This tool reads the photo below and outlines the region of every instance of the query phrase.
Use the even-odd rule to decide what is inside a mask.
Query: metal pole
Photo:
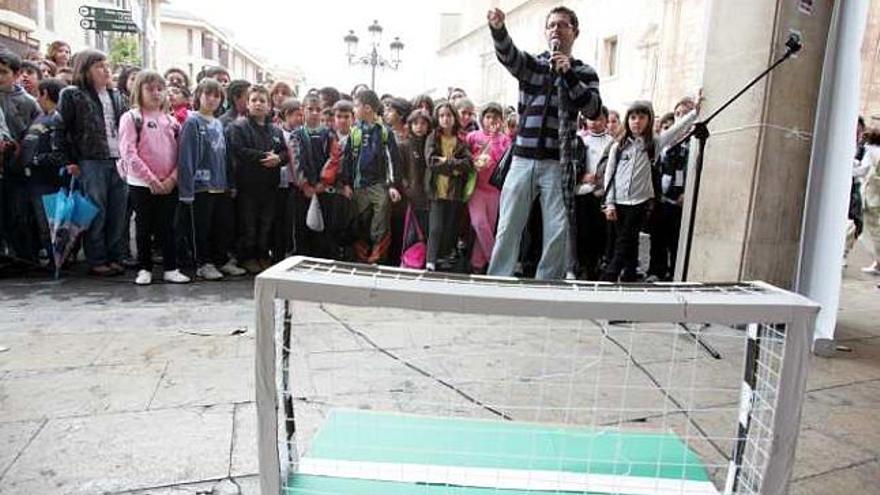
[[[378,63],[378,54],[375,43],[372,48],[371,56],[370,60],[371,70],[371,90],[375,91],[375,81],[376,67]]]
[[[146,68],[153,68],[153,66],[150,62],[150,46],[151,42],[149,33],[150,15],[150,10],[149,5],[152,0],[140,0],[143,2],[141,7],[142,13],[142,63],[141,65]]]

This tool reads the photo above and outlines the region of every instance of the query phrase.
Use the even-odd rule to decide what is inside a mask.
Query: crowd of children
[[[51,236],[40,198],[64,186],[80,188],[100,209],[81,242],[90,274],[110,277],[133,269],[135,284],[151,284],[155,264],[162,264],[162,280],[172,283],[220,279],[258,272],[292,254],[433,270],[486,273],[494,249],[501,193],[490,180],[518,128],[516,109],[492,102],[476,106],[461,88],[453,88],[445,98],[381,96],[361,84],[346,95],[333,88],[315,89],[298,98],[288,84],[279,81],[269,87],[231,78],[223,68],[207,67],[193,83],[184,71],[172,68],[163,74],[132,67],[117,68],[114,74],[104,53],[88,49],[71,56],[69,46],[57,41],[42,60],[25,61],[9,51],[0,52],[0,127],[2,138],[0,255],[53,269]],[[656,122],[650,102],[635,102],[623,117],[604,108],[594,120],[580,119],[575,157],[576,182],[566,263],[568,278],[634,281],[640,276],[669,281],[674,268],[688,149],[677,141],[694,121],[699,104],[684,98],[669,117]],[[637,272],[639,232],[651,234],[651,263],[646,275]],[[516,273],[530,277],[540,253],[523,248]],[[540,221],[530,221],[522,245],[540,236]],[[129,243],[132,218],[135,243]]]

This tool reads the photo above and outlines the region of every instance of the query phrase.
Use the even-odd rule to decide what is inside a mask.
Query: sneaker
[[[577,278],[574,272],[570,271],[567,271],[565,276],[565,280],[576,280]]]
[[[436,267],[435,263],[426,263],[425,268],[428,271],[432,271],[430,272],[436,271]]]
[[[880,275],[880,267],[877,262],[875,262],[870,265],[862,268],[861,271],[864,273],[874,275]]]
[[[244,276],[247,272],[246,270],[240,267],[232,260],[230,260],[219,269],[222,274],[233,276]],[[215,266],[209,265],[213,268]]]
[[[179,269],[169,271],[165,271],[163,276],[163,280],[170,283],[181,284],[189,283],[191,280],[189,277],[181,273]]]
[[[135,284],[140,285],[150,285],[152,281],[152,272],[142,269],[138,271],[137,276],[135,280]]]
[[[647,276],[644,280],[645,283],[654,283],[660,281],[660,278],[656,275],[652,274]]]
[[[242,264],[242,266],[248,273],[252,274],[256,274],[261,273],[262,269],[259,263],[256,259],[249,259]]]
[[[223,278],[223,274],[211,263],[206,263],[198,268],[196,272],[196,277],[206,280],[211,281],[219,280]]]

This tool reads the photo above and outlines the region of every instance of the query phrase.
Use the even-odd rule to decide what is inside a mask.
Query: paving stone
[[[23,421],[19,422],[0,423],[0,478],[2,478],[2,474],[9,468],[15,459],[28,444],[33,436],[40,428],[43,423],[42,421]]]
[[[154,409],[198,405],[209,405],[225,403],[249,402],[255,400],[254,383],[255,379],[254,368],[254,360],[250,358],[227,358],[223,359],[192,359],[178,360],[170,362],[150,407]]]
[[[189,359],[211,359],[236,357],[242,336],[225,334],[217,335],[195,335],[178,331],[153,331],[145,333],[135,333],[120,335],[107,346],[96,359],[96,364],[127,364],[172,361],[185,361]]]
[[[144,410],[148,405],[164,368],[164,362],[146,366],[133,366],[129,365],[99,366],[41,372],[11,372],[0,383],[0,422],[55,418],[115,412]]]
[[[880,462],[874,461],[847,469],[842,469],[819,476],[793,481],[789,488],[790,495],[829,495],[848,494],[857,495],[872,493],[876,493],[877,484],[880,479]]]
[[[66,334],[53,334],[38,331],[4,334],[0,340],[3,345],[9,347],[9,351],[0,353],[0,370],[28,370],[55,369],[71,367],[79,367],[91,365],[105,348],[112,343],[117,335],[106,333],[95,333],[82,335]]]
[[[259,473],[257,442],[257,419],[256,406],[254,402],[235,405],[233,437],[233,447],[231,459],[231,473],[234,477],[250,475]]]
[[[811,428],[802,428],[799,434],[795,462],[795,467],[792,478],[797,479],[808,477],[877,458],[876,454],[862,449]]]
[[[228,475],[229,452],[231,440],[232,405],[212,407],[100,415],[82,418],[51,420],[4,477],[0,491],[12,494],[42,494],[89,495],[159,486],[167,486],[212,479],[220,479]]]
[[[875,381],[809,393],[805,399],[802,423],[805,427],[813,428],[826,435],[860,448],[876,455],[880,455],[880,397],[880,381]]]

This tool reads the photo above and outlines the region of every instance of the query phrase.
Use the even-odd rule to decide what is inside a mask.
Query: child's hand
[[[66,167],[67,172],[73,176],[74,177],[79,177],[81,171],[80,167],[76,164],[68,164]]]
[[[606,206],[604,211],[606,218],[607,221],[617,221],[618,219],[617,212],[616,214],[616,209],[612,206]]]
[[[504,12],[497,8],[488,11],[487,16],[488,23],[490,27],[497,30],[504,26],[505,16]]]
[[[393,203],[398,203],[401,199],[401,195],[397,189],[393,187],[390,187],[388,191],[389,197]]]
[[[594,185],[597,183],[597,178],[596,174],[585,174],[581,181],[583,183]]]
[[[170,194],[174,189],[176,185],[176,181],[171,177],[161,180],[161,184],[164,190],[163,194]]]
[[[342,193],[346,198],[351,199],[353,192],[351,186],[347,185],[345,185],[342,190]]]
[[[265,156],[260,163],[263,166],[267,168],[272,168],[277,167],[280,163],[280,156],[273,152],[268,152]]]

